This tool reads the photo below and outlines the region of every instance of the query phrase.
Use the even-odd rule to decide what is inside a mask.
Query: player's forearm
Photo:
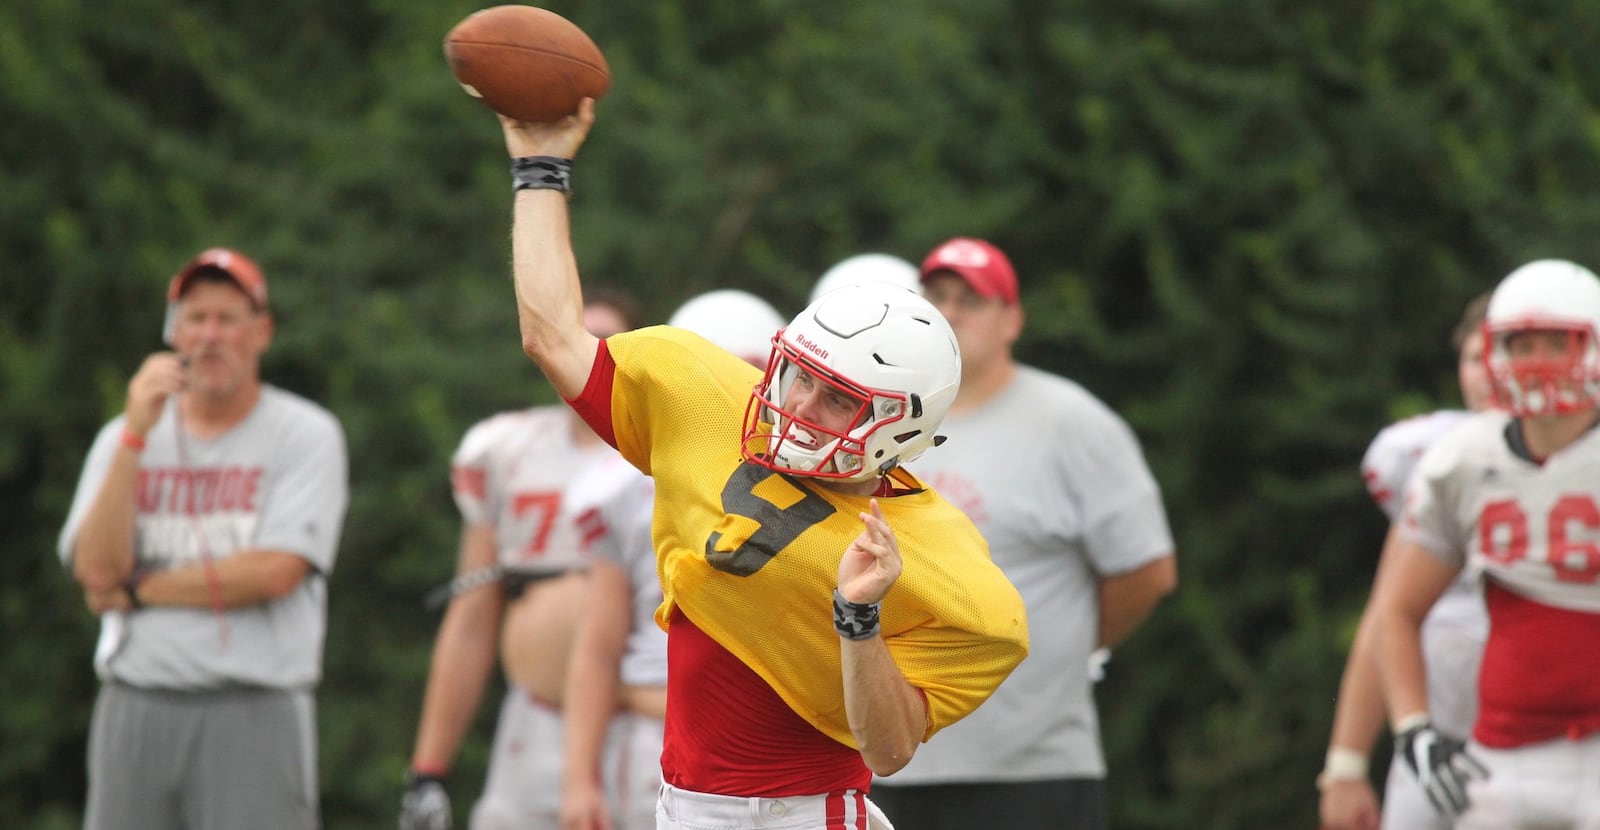
[[[606,658],[582,649],[581,642],[575,649],[568,675],[563,713],[564,725],[564,784],[582,781],[594,782],[599,774],[602,748],[609,720],[617,711],[620,683],[615,659]]]
[[[521,190],[515,194],[513,237],[513,273],[523,351],[541,368],[560,394],[568,398],[577,398],[583,390],[594,356],[594,337],[583,338],[581,290],[576,262],[571,246],[567,195],[555,190]],[[580,347],[586,342],[590,344],[587,351]]]
[[[218,601],[227,608],[250,606],[278,599],[291,593],[310,569],[309,563],[298,555],[277,551],[244,551],[212,560],[210,574],[204,564],[196,563],[150,572],[140,580],[137,590],[140,602],[147,606],[213,607]]]
[[[1370,610],[1363,615],[1342,676],[1329,746],[1343,748],[1368,756],[1384,723],[1385,709],[1376,646],[1374,614]]]
[[[904,677],[880,635],[863,640],[840,638],[844,694],[848,724],[865,763],[877,775],[888,775],[901,769],[909,762],[925,732],[927,720],[926,705],[921,695]]]
[[[629,632],[631,585],[625,575],[610,563],[599,562],[591,569],[586,607],[573,643],[563,697],[565,784],[581,781],[592,781],[599,772],[602,748],[609,720],[616,713],[621,696],[620,664],[626,651]]]
[[[1421,646],[1420,629],[1421,620],[1406,615],[1401,609],[1378,607],[1372,611],[1375,617],[1374,628],[1382,690],[1391,723],[1414,713],[1428,711],[1425,670]]]
[[[138,469],[138,453],[127,446],[119,445],[100,490],[77,530],[72,555],[73,576],[87,591],[102,592],[117,588],[132,573],[135,563],[134,550],[136,489]]]
[[[1175,557],[1169,555],[1129,572],[1107,577],[1100,581],[1098,591],[1098,622],[1097,647],[1114,648],[1134,632],[1149,616],[1161,600],[1176,588],[1177,578]]]
[[[479,598],[459,597],[447,613],[435,643],[412,760],[412,768],[429,772],[443,772],[448,770],[477,711],[497,658],[497,620],[501,603],[496,595]]]

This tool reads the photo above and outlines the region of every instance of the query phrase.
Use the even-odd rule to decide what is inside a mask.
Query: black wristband
[[[122,583],[122,587],[126,596],[128,599],[132,610],[142,610],[145,606],[138,596],[138,585],[143,575],[140,571],[135,571],[126,579]]]
[[[513,184],[513,192],[530,189],[551,189],[571,194],[571,182],[572,160],[553,156],[528,156],[511,159],[511,169]]]
[[[880,603],[872,603],[866,604],[850,602],[836,588],[833,594],[834,616],[834,625],[837,633],[842,637],[852,640],[865,640],[877,636],[880,631]]]

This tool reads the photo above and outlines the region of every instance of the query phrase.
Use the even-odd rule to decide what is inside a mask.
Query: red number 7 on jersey
[[[1552,508],[1547,519],[1547,548],[1545,558],[1559,581],[1575,583],[1593,583],[1600,574],[1600,546],[1594,542],[1569,539],[1569,532],[1574,523],[1594,534],[1600,531],[1600,509],[1588,494],[1570,494],[1560,498]],[[1514,500],[1501,500],[1485,505],[1479,519],[1481,549],[1489,559],[1508,565],[1529,556],[1528,517]]]
[[[559,491],[518,493],[512,499],[512,515],[519,519],[527,512],[537,509],[537,526],[530,535],[528,543],[523,549],[524,558],[535,558],[544,554],[549,537],[560,509],[562,495]]]

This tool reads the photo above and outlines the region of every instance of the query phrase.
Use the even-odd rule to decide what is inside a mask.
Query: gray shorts
[[[170,830],[181,827],[215,830],[316,830],[320,825],[317,782],[314,698],[310,692],[254,689],[211,691],[146,690],[107,682],[98,695],[91,725],[88,756],[89,791],[84,830]]]

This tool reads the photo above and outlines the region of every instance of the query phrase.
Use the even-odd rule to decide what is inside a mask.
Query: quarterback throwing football
[[[513,272],[523,349],[593,429],[657,482],[653,532],[663,596],[655,621],[668,631],[668,676],[658,828],[857,828],[888,826],[866,796],[872,777],[904,767],[920,743],[982,704],[1028,651],[1024,605],[970,521],[900,465],[940,442],[935,432],[959,390],[960,358],[953,332],[936,309],[912,291],[882,284],[836,290],[813,303],[777,334],[764,372],[686,330],[652,327],[599,340],[581,326],[581,291],[569,234],[567,192],[572,160],[595,119],[588,99],[575,116],[542,125],[502,119],[514,180]]]

